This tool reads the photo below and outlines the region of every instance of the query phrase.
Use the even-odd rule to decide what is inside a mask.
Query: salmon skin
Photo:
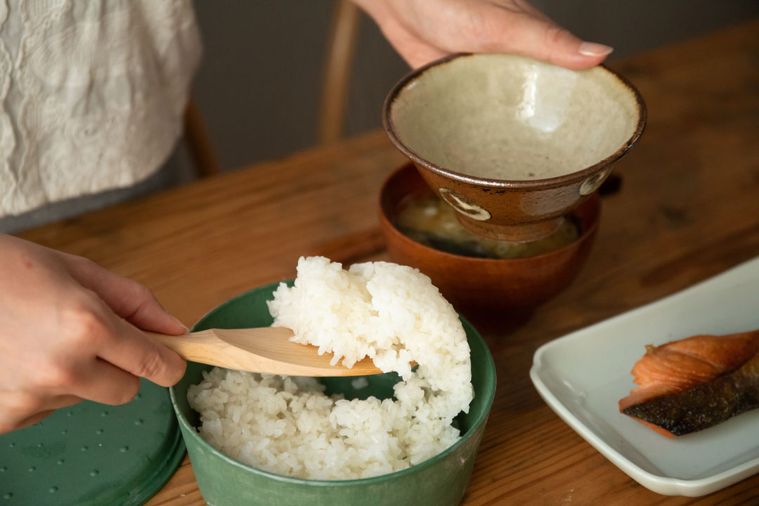
[[[680,436],[708,428],[747,411],[759,408],[759,331],[720,336],[704,335],[691,337],[659,346],[647,346],[646,354],[636,363],[632,371],[634,381],[638,386],[619,402],[619,411],[637,419],[659,433],[669,437]]]

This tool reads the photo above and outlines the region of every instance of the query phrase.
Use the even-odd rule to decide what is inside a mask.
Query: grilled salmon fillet
[[[699,335],[657,346],[647,346],[645,355],[635,364],[631,372],[637,385],[628,396],[619,401],[619,408],[622,413],[636,418],[661,434],[669,437],[680,436],[710,427],[751,409],[759,408],[759,331],[720,336],[710,335]]]

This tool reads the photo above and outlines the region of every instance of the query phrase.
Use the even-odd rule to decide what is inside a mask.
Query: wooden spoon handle
[[[143,332],[156,341],[174,351],[186,360],[225,367],[232,367],[235,362],[234,355],[239,355],[239,350],[231,346],[218,338],[213,331],[205,330],[177,336],[148,332]]]
[[[255,372],[293,376],[356,376],[382,373],[367,357],[349,369],[339,365],[331,365],[332,354],[319,355],[317,348],[294,343],[289,341],[293,331],[280,327],[263,327],[246,329],[211,329],[175,336],[146,332],[155,341],[171,349],[187,360],[233,369]]]

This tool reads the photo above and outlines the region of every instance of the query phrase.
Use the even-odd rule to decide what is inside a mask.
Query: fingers
[[[139,378],[101,359],[96,359],[87,363],[84,370],[80,369],[76,384],[72,387],[72,391],[81,398],[109,405],[120,405],[130,402],[139,392],[140,385]]]
[[[83,399],[77,396],[68,394],[58,395],[51,398],[48,402],[44,404],[44,408],[49,412],[66,407],[72,406],[82,402]]]
[[[406,27],[399,23],[389,21],[380,26],[386,38],[406,62],[413,68],[418,67],[447,55],[448,53],[432,45],[426,41],[418,37],[418,35],[408,30]]]
[[[177,335],[187,333],[187,328],[176,318],[164,310],[150,291],[142,285],[132,280],[115,274],[84,258],[67,255],[67,260],[73,277],[85,287],[93,291],[118,315],[140,328],[166,334]]]
[[[480,51],[516,53],[565,67],[578,70],[592,67],[599,64],[614,50],[610,47],[602,44],[583,41],[542,15],[538,16],[529,11],[517,12],[498,6],[492,6],[492,15],[486,17],[489,21],[479,39]],[[473,52],[479,50],[472,47]]]
[[[531,15],[536,18],[541,19],[548,21],[552,21],[546,14],[541,11],[525,0],[512,0],[511,3],[514,7],[517,12],[521,11]],[[495,2],[500,3],[506,8],[508,8],[508,3],[504,2]]]
[[[416,45],[409,45],[396,47],[396,49],[404,60],[413,68],[416,68],[443,57],[449,54],[431,46],[424,44],[420,44]]]
[[[118,337],[110,341],[99,349],[98,356],[113,365],[137,377],[143,377],[159,385],[168,387],[177,383],[184,374],[186,363],[181,357],[166,347],[150,339],[126,321],[116,321],[115,333]]]
[[[54,410],[74,405],[81,402],[81,398],[71,395],[37,395],[16,391],[11,392],[1,391],[0,397],[0,433],[4,433],[21,428],[33,425],[52,413]]]
[[[55,410],[48,410],[36,414],[16,424],[14,430],[28,427],[34,425],[53,413]]]
[[[50,411],[87,399],[109,404],[122,404],[132,399],[139,389],[139,375],[162,385],[172,385],[183,376],[185,362],[172,351],[151,340],[124,318],[156,331],[171,334],[181,334],[186,329],[162,309],[150,292],[138,283],[110,273],[89,261],[0,235],[0,285],[0,356],[4,357],[0,371],[0,433],[38,422]]]
[[[72,395],[60,395],[51,398],[43,404],[43,410],[30,416],[16,424],[16,428],[18,429],[34,425],[53,413],[57,410],[75,405],[82,402],[82,398]]]
[[[143,377],[162,386],[172,386],[184,375],[185,363],[176,353],[150,339],[130,323],[114,314],[96,294],[84,291],[77,299],[68,301],[72,307],[59,315],[60,336],[56,345],[58,352],[53,358],[54,366],[48,367],[44,385],[67,385],[80,388],[72,392],[89,399],[116,404],[127,401],[111,390],[99,391],[97,385],[92,385],[93,390],[82,391],[80,386],[98,382],[112,384],[115,389],[123,388],[128,399],[136,393],[136,377]],[[129,374],[131,379],[108,368],[98,367],[98,358]]]
[[[432,2],[425,0],[353,0],[359,5],[377,22],[387,39],[412,66],[418,66],[451,53],[464,52],[481,53],[486,52],[519,54],[573,69],[585,69],[600,64],[611,52],[613,48],[600,44],[583,41],[555,23],[548,17],[525,0],[439,0]]]

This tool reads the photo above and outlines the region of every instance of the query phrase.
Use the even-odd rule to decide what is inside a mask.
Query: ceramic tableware
[[[630,371],[650,343],[656,345],[698,334],[730,334],[759,328],[759,256],[720,275],[661,300],[575,332],[545,344],[535,354],[530,374],[533,384],[549,406],[584,439],[620,469],[642,485],[660,494],[694,496],[709,494],[759,472],[759,440],[757,436],[759,410],[750,411],[708,429],[672,439],[664,437],[635,420],[619,412],[618,403],[635,386]]]
[[[461,439],[438,455],[404,470],[370,478],[347,480],[308,480],[279,475],[236,462],[210,446],[197,432],[198,416],[189,406],[187,399],[188,386],[201,382],[203,371],[210,367],[191,362],[183,379],[171,389],[172,401],[201,493],[209,504],[237,504],[271,506],[310,505],[351,506],[362,504],[396,506],[404,504],[458,505],[464,495],[474,464],[475,458],[495,394],[495,364],[484,340],[472,326],[463,321],[471,351],[474,398],[467,413],[461,414],[455,419],[462,433]],[[278,285],[274,284],[252,290],[221,305],[196,324],[193,330],[270,326],[272,319],[266,305]],[[348,398],[374,396],[382,399],[392,395],[392,386],[399,378],[394,374],[366,376],[368,387],[356,388],[352,378],[321,378],[329,393],[343,393]]]
[[[519,56],[502,54],[458,54],[435,61],[410,73],[391,90],[384,104],[383,123],[390,140],[415,164],[431,189],[456,210],[461,223],[477,234],[486,237],[521,242],[532,241],[548,236],[558,228],[562,218],[596,191],[611,171],[611,164],[625,154],[637,141],[644,127],[646,115],[645,105],[638,91],[620,75],[604,66],[581,71],[573,71]]]
[[[553,297],[570,284],[586,261],[597,231],[600,214],[600,200],[597,195],[583,202],[573,213],[573,219],[579,224],[579,238],[570,244],[544,254],[524,258],[504,259],[479,258],[450,253],[436,249],[411,239],[398,228],[397,219],[400,209],[406,200],[430,194],[430,190],[412,164],[407,164],[396,171],[387,179],[381,190],[380,203],[380,224],[388,252],[394,261],[416,267],[429,276],[445,297],[468,316],[510,314],[514,313],[527,314],[536,307]]]

